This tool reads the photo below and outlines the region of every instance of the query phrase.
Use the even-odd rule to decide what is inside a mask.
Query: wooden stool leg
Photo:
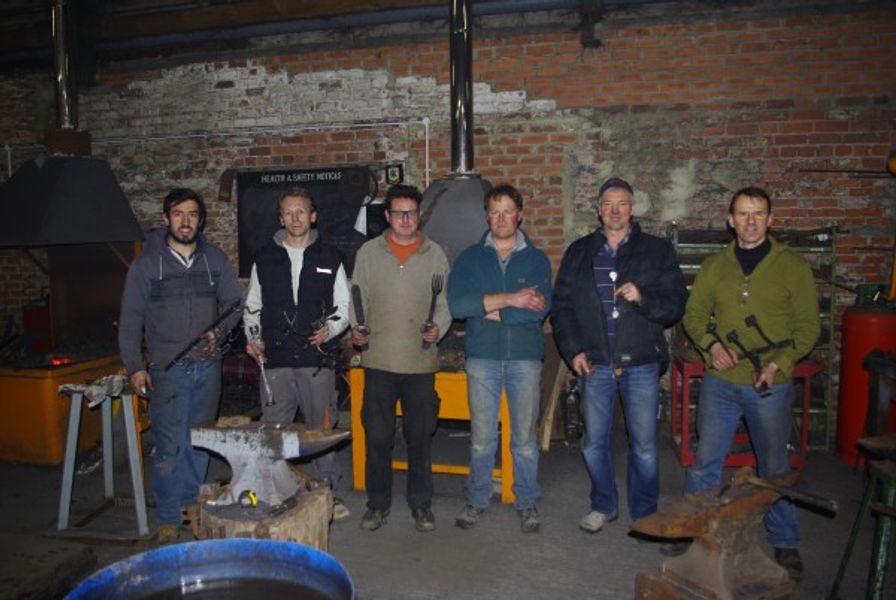
[[[63,530],[68,528],[68,524],[70,512],[74,472],[74,466],[77,454],[77,445],[80,423],[81,410],[83,395],[79,393],[73,393],[70,397],[70,410],[63,470],[57,526],[57,530]]]

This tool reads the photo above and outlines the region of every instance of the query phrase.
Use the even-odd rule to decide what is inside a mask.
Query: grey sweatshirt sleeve
[[[127,274],[122,298],[118,329],[119,347],[120,354],[128,375],[132,374],[145,368],[142,349],[142,345],[149,289],[149,275],[144,266],[145,262],[138,259],[131,264]]]

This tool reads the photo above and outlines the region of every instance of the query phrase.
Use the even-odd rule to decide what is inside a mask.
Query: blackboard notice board
[[[355,254],[360,246],[367,240],[367,236],[353,229],[356,219],[366,198],[373,198],[376,194],[376,183],[370,170],[362,166],[348,167],[237,173],[239,275],[246,278],[250,275],[255,253],[268,242],[280,227],[278,202],[280,195],[290,187],[298,186],[307,189],[314,198],[318,209],[317,229],[322,239],[342,251],[345,259],[347,272],[351,274]]]

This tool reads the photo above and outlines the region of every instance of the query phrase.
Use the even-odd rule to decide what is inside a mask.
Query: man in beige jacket
[[[418,231],[421,195],[414,186],[397,185],[388,190],[385,200],[388,229],[383,235],[365,243],[357,252],[352,281],[360,289],[365,315],[364,328],[353,327],[351,340],[359,348],[366,348],[360,358],[365,371],[365,385],[361,416],[366,435],[367,510],[361,521],[361,528],[370,531],[378,529],[385,523],[391,507],[392,471],[391,463],[394,441],[396,401],[400,399],[403,413],[402,429],[408,448],[407,500],[418,532],[432,531],[436,526],[431,506],[433,491],[431,465],[431,439],[436,427],[439,404],[434,385],[438,362],[436,344],[447,330],[451,322],[444,291],[437,293],[433,319],[427,320],[436,276],[445,281],[449,267],[446,256],[441,248]],[[352,310],[352,323],[357,325],[357,315]]]

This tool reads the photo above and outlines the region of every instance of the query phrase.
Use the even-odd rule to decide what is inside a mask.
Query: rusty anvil
[[[224,457],[232,469],[231,488],[233,504],[241,491],[250,490],[255,493],[259,501],[271,506],[278,505],[294,495],[299,490],[300,484],[291,470],[288,460],[311,455],[330,449],[351,436],[351,431],[335,433],[330,431],[310,430],[301,425],[253,422],[243,425],[222,425],[213,422],[191,428],[191,440],[193,445],[207,449]]]
[[[798,479],[798,472],[792,472],[759,480],[751,468],[744,468],[736,472],[729,484],[684,496],[680,501],[632,524],[632,529],[640,533],[659,538],[694,538],[694,542],[685,554],[663,560],[659,575],[640,573],[636,582],[636,597],[640,599],[705,597],[726,600],[746,598],[792,598],[794,591],[786,571],[762,551],[759,540],[763,519],[771,505],[784,495],[806,501],[836,512],[836,505],[815,496],[790,489]]]

